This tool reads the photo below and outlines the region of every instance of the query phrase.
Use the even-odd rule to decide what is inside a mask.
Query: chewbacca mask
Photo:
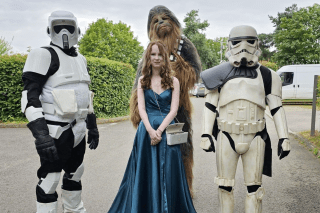
[[[181,148],[186,175],[191,195],[193,196],[192,186],[193,176],[192,170],[193,164],[193,150],[191,120],[192,105],[189,96],[189,91],[194,85],[198,81],[201,70],[201,62],[197,50],[191,41],[181,34],[181,27],[180,23],[174,14],[165,6],[155,6],[150,10],[148,18],[148,34],[150,41],[157,40],[163,41],[167,48],[169,54],[174,75],[180,81],[180,95],[178,112],[176,117],[181,122],[185,123],[183,130],[188,132],[188,142],[180,146]],[[135,127],[138,127],[141,119],[139,113],[137,99],[137,93],[136,91],[138,80],[141,75],[143,61],[139,62],[135,83],[132,90],[132,94],[130,102],[130,117],[132,122]]]

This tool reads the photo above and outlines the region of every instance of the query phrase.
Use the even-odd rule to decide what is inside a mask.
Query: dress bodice
[[[171,105],[172,94],[172,90],[170,89],[168,89],[164,91],[160,94],[158,94],[151,89],[146,89],[148,90],[144,90],[145,99],[146,111],[149,117],[150,115],[155,116],[161,116],[162,113],[163,118],[164,117],[169,113]],[[159,109],[160,106],[160,111]],[[158,100],[158,104],[157,103]],[[161,113],[160,112],[161,109]]]

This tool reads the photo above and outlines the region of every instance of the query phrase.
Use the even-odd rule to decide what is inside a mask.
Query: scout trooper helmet
[[[76,17],[70,12],[66,11],[56,11],[52,12],[48,19],[48,26],[47,31],[48,35],[51,39],[52,43],[62,48],[63,49],[69,49],[74,45],[78,44],[78,39],[80,35],[80,29],[78,26]]]
[[[241,65],[248,66],[246,67],[251,67],[257,64],[261,51],[258,44],[258,36],[256,31],[253,27],[245,25],[240,25],[242,26],[237,26],[233,28],[230,32],[228,42],[228,48],[225,54],[232,66],[237,67]]]

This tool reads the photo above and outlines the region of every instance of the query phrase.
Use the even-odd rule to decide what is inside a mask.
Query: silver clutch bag
[[[166,127],[167,144],[170,145],[174,145],[183,143],[187,143],[188,136],[188,132],[184,132],[182,129],[184,125],[184,123],[176,123],[174,124],[168,125],[167,129]]]

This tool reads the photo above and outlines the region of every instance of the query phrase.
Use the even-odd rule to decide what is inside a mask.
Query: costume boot
[[[37,213],[57,213],[57,209],[58,205],[57,200],[56,202],[48,203],[41,203],[37,202]]]
[[[63,212],[66,213],[87,213],[86,209],[84,207],[83,203],[81,199],[81,190],[77,191],[69,191],[62,189],[62,193],[61,196],[63,204],[62,206],[63,208]]]
[[[263,187],[259,187],[257,191],[256,192],[248,193],[247,194],[245,202],[245,213],[261,213],[262,211],[262,199],[265,192]]]
[[[219,188],[218,187],[219,203],[219,213],[233,213],[234,211],[234,200],[233,189],[231,190],[233,191],[229,192],[226,190]]]

